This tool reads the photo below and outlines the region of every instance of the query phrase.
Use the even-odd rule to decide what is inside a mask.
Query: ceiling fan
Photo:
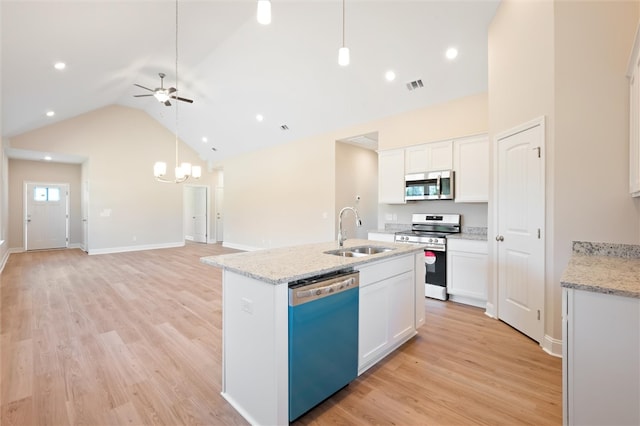
[[[179,97],[175,94],[177,92],[176,88],[172,87],[168,88],[164,88],[163,84],[163,80],[166,75],[163,73],[158,73],[161,79],[161,83],[159,88],[151,89],[138,84],[133,84],[136,86],[154,93],[148,94],[138,95],[134,95],[134,97],[141,97],[154,96],[159,102],[163,103],[167,106],[171,105],[169,99],[174,99],[190,103],[193,103],[193,100],[185,98]]]

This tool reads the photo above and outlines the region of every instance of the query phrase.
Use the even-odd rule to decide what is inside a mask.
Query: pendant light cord
[[[175,9],[175,25],[176,29],[175,46],[175,75],[176,81],[175,85],[176,89],[176,97],[178,92],[178,29],[178,0],[176,0]],[[176,120],[175,139],[175,168],[179,167],[178,146],[178,106],[179,102],[176,98],[175,107]]]
[[[344,49],[345,45],[345,0],[343,0],[342,15],[342,46]]]

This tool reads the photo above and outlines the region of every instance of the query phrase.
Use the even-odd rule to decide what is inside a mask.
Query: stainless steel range
[[[403,243],[422,244],[426,245],[425,252],[425,264],[426,268],[425,285],[425,296],[447,301],[446,282],[446,236],[452,234],[460,232],[460,214],[438,214],[422,213],[412,215],[412,229],[395,233],[395,242]]]

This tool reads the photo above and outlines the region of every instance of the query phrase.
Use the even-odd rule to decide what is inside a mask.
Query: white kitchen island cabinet
[[[414,305],[416,284],[414,273],[414,256],[405,256],[404,257],[381,261],[360,267],[360,290],[358,375],[362,373],[416,334]]]
[[[339,248],[335,242],[208,257],[201,260],[205,263],[223,268],[223,362],[222,395],[249,423],[257,425],[287,425],[289,421],[289,367],[288,282],[346,269],[360,270],[361,282],[373,284],[359,288],[360,306],[365,313],[378,309],[378,301],[368,297],[366,289],[377,285],[385,291],[386,322],[379,324],[381,330],[392,333],[385,348],[367,359],[367,368],[416,334],[416,324],[424,323],[424,304],[421,311],[417,310],[416,298],[424,286],[422,280],[417,277],[424,272],[416,269],[417,258],[422,259],[423,246],[389,243],[376,243],[366,240],[346,240],[345,247],[383,245],[393,250],[364,257],[345,257],[324,253]],[[368,313],[359,323],[359,333],[372,341],[377,338],[377,316]]]
[[[563,416],[565,425],[640,425],[640,246],[622,246],[620,253],[626,256],[634,254],[638,257],[623,257],[595,255],[599,247],[610,254],[613,245],[592,244],[588,254],[575,252],[575,245],[588,243],[574,243],[574,253],[569,265],[562,278],[563,296]]]

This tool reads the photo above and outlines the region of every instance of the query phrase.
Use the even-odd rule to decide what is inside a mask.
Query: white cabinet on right
[[[570,288],[563,288],[563,405],[564,425],[640,425],[640,335],[639,331],[640,315],[640,299],[593,292]]]
[[[454,140],[453,148],[453,168],[455,172],[455,202],[488,202],[489,194],[489,140],[487,134]]]
[[[486,308],[488,280],[488,242],[484,240],[452,239],[447,239],[447,292],[451,301],[467,304],[479,307]]]
[[[628,66],[629,89],[630,89],[629,97],[630,101],[629,110],[630,115],[629,118],[629,139],[629,188],[630,194],[634,197],[640,196],[640,79],[640,27],[636,34],[636,38]]]

